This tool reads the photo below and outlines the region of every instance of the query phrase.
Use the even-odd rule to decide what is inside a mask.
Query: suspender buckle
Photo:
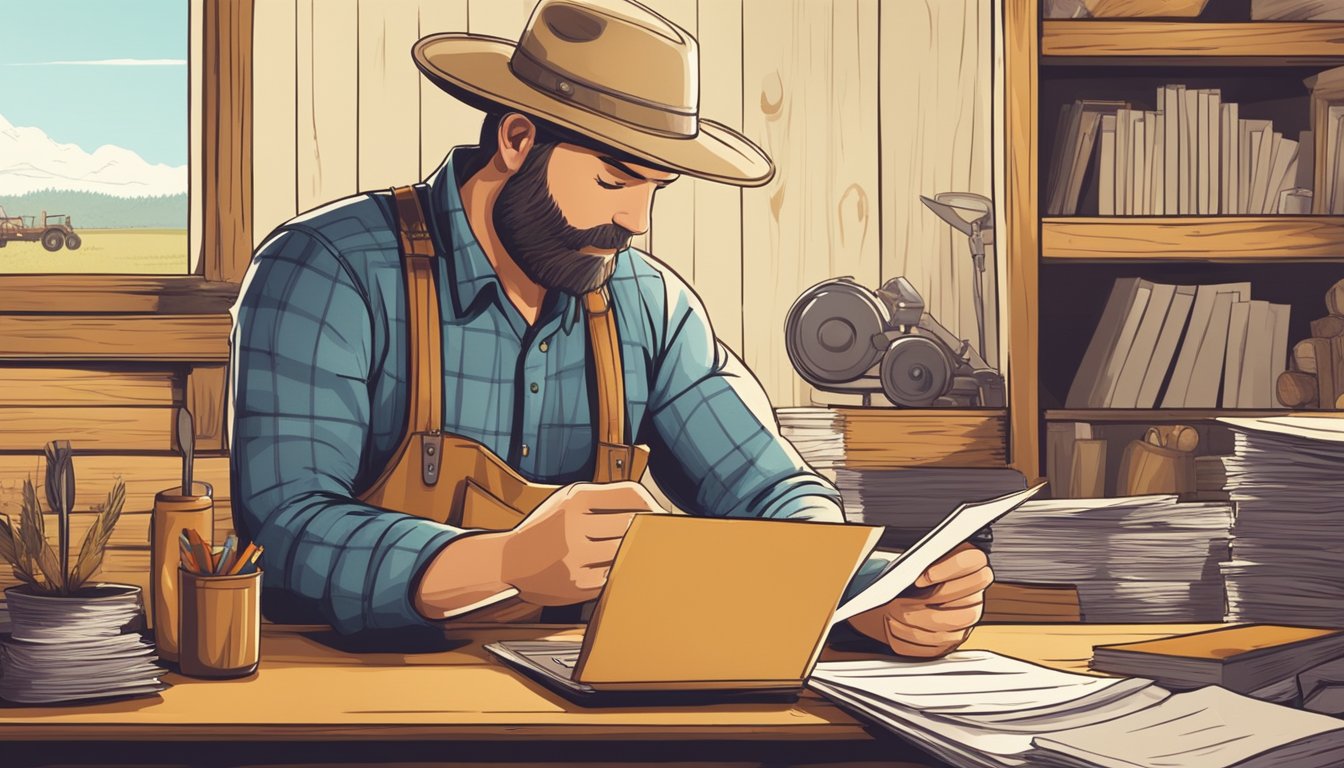
[[[436,484],[442,466],[442,447],[443,439],[440,429],[433,429],[421,435],[422,478],[425,485],[432,486]]]

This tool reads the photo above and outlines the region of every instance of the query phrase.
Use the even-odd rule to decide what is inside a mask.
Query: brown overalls
[[[408,301],[408,428],[383,473],[359,498],[365,503],[468,529],[506,530],[512,528],[560,486],[530,483],[482,444],[442,431],[442,375],[441,319],[434,278],[436,252],[415,186],[393,188]],[[624,387],[616,325],[606,288],[585,295],[586,322],[595,370],[598,444],[593,483],[640,480],[647,462],[648,447],[624,444]],[[472,620],[537,620],[541,607],[514,600],[470,614]]]

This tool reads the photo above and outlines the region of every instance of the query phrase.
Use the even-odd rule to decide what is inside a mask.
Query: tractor
[[[53,252],[60,250],[63,246],[71,250],[77,250],[82,243],[80,236],[74,231],[70,215],[61,214],[49,214],[43,211],[40,216],[40,225],[35,216],[9,216],[0,206],[0,248],[5,247],[9,241],[21,241],[40,242],[46,250]]]

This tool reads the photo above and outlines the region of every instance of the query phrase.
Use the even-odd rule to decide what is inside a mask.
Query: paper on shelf
[[[885,568],[873,583],[839,607],[833,615],[832,625],[889,602],[910,586],[927,568],[962,542],[1035,495],[1045,484],[1041,483],[1031,488],[982,502],[962,504],[929,533]]]

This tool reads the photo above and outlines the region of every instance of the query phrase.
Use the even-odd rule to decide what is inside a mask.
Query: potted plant
[[[65,641],[108,637],[136,629],[137,622],[144,622],[140,586],[89,582],[100,566],[111,534],[125,504],[125,483],[118,478],[88,532],[72,565],[70,557],[70,517],[74,507],[75,479],[70,442],[53,440],[46,447],[45,495],[49,514],[54,514],[58,530],[55,550],[47,539],[43,509],[31,478],[25,479],[20,516],[17,525],[0,515],[0,559],[8,563],[21,584],[5,589],[13,640],[38,642]]]

